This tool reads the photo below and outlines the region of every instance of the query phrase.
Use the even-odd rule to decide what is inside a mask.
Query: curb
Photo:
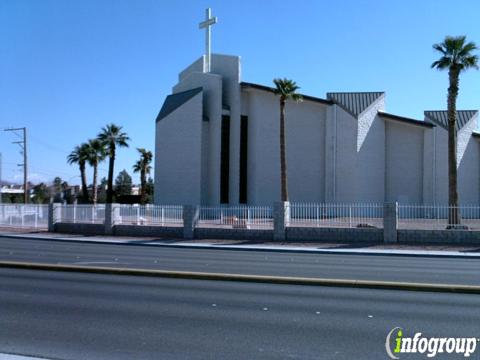
[[[259,248],[253,247],[247,247],[244,245],[229,245],[199,244],[195,245],[191,244],[184,244],[146,243],[142,243],[140,239],[134,242],[101,241],[63,238],[48,238],[44,237],[36,238],[32,236],[28,236],[11,234],[0,234],[0,238],[13,238],[29,240],[42,241],[69,242],[107,245],[138,246],[152,246],[174,248],[218,250],[231,251],[249,251],[268,252],[291,253],[318,254],[349,255],[380,256],[413,257],[436,258],[450,258],[473,259],[480,259],[480,253],[476,254],[440,254],[418,253],[378,252],[347,250],[319,249],[305,248],[307,249],[289,248],[284,249],[263,247]]]
[[[179,271],[155,270],[132,268],[100,267],[88,267],[84,266],[26,262],[18,262],[0,261],[0,268],[8,268],[49,271],[118,275],[169,278],[198,280],[227,281],[259,283],[316,286],[335,287],[347,287],[373,289],[432,292],[449,293],[476,294],[480,294],[480,286],[451,284],[414,283],[404,282],[377,281],[321,278],[289,277],[234,274]]]

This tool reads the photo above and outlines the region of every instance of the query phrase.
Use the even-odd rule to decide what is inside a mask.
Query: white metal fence
[[[48,229],[48,205],[38,205],[34,204],[30,205],[20,204],[0,204],[0,227],[25,228],[44,229]]]
[[[312,227],[334,227],[357,228],[383,228],[383,204],[367,204],[353,203],[349,204],[333,203],[290,203],[290,217],[289,226]]]
[[[105,204],[89,205],[69,205],[58,205],[59,211],[55,213],[56,217],[54,222],[75,223],[103,224],[105,220]]]
[[[183,206],[171,205],[120,205],[119,214],[114,217],[114,224],[125,225],[141,225],[164,226],[183,226]]]
[[[216,227],[223,228],[258,229],[269,229],[273,228],[273,207],[269,206],[201,206],[199,210],[199,217],[197,227]]]
[[[468,205],[455,207],[444,205],[398,205],[398,229],[439,230],[443,230],[454,227],[454,228],[468,230],[480,230],[480,206]],[[459,218],[458,224],[454,224],[455,214],[458,210]]]

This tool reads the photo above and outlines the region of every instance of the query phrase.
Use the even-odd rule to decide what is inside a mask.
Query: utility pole
[[[23,166],[24,176],[24,185],[23,183],[24,191],[24,203],[27,204],[28,202],[28,188],[27,157],[27,130],[26,126],[21,128],[8,128],[4,130],[7,131],[11,131],[13,132],[23,140],[16,141],[12,142],[19,145],[21,149],[21,154],[23,154],[23,164],[16,164],[19,166]],[[20,136],[17,132],[17,131],[22,131],[24,136]]]

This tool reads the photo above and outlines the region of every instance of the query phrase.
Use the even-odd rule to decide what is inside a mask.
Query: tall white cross
[[[201,29],[205,28],[206,32],[205,43],[206,48],[205,51],[206,59],[204,63],[204,72],[210,72],[211,64],[211,26],[217,23],[217,17],[212,17],[211,14],[211,9],[207,7],[206,12],[206,17],[205,21],[204,21],[199,24],[199,28]]]

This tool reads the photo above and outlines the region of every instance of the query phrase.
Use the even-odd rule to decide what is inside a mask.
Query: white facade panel
[[[201,200],[201,170],[202,108],[203,97],[201,92],[180,107],[156,123],[155,177],[155,188],[154,195],[156,204],[199,204]]]
[[[424,142],[424,134],[425,128],[413,125],[387,120],[385,124],[386,144],[386,157],[385,161],[386,167],[385,176],[385,201],[390,202],[398,202],[404,204],[421,204],[423,201],[423,164]]]

